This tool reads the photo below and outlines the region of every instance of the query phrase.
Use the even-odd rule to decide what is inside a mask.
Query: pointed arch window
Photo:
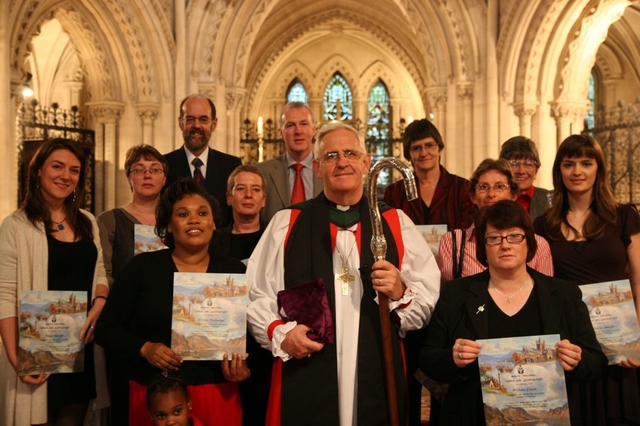
[[[372,87],[369,92],[367,100],[367,110],[366,139],[367,151],[371,154],[373,161],[377,161],[379,158],[391,155],[390,124],[390,99],[388,90],[383,81],[379,79]],[[377,183],[377,191],[380,198],[382,196],[386,187],[391,181],[390,169],[383,169],[380,174]]]
[[[380,79],[371,89],[368,96],[368,102],[367,107],[368,111],[367,128],[367,138],[387,139],[389,135],[390,112],[389,95],[386,85]]]
[[[584,122],[585,131],[589,132],[593,130],[595,126],[595,116],[596,94],[596,79],[593,71],[592,71],[589,78],[588,93],[589,107]]]
[[[308,103],[308,97],[307,92],[304,86],[300,80],[296,77],[291,83],[288,88],[286,97],[288,102],[301,102]]]
[[[352,92],[348,84],[342,75],[338,72],[336,72],[327,86],[324,93],[324,119],[327,120],[348,121],[353,119],[353,101]]]

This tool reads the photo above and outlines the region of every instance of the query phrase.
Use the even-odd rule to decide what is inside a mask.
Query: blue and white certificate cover
[[[482,345],[478,361],[486,424],[491,425],[524,424],[547,425],[570,425],[570,417],[563,370],[556,356],[556,345],[560,339],[559,335],[532,336],[477,340]]]
[[[134,226],[134,256],[144,252],[151,252],[168,248],[163,243],[159,236],[155,232],[155,227],[150,225],[136,224]]]
[[[619,363],[628,357],[640,362],[640,330],[629,280],[618,280],[620,281],[604,282],[579,286],[583,294],[583,300],[589,310],[591,321],[602,350],[607,357],[610,365]]]
[[[78,337],[87,315],[87,291],[38,291],[32,290],[22,292],[20,303],[19,332],[18,350],[19,368],[18,374],[22,376],[36,374],[43,372],[48,374],[80,372],[84,371],[84,344]]]
[[[429,225],[416,225],[416,227],[421,234],[431,249],[434,256],[437,255],[439,248],[439,244],[442,237],[447,231],[447,224],[431,224]]]
[[[175,273],[172,315],[172,349],[186,360],[223,360],[223,354],[246,353],[246,314],[248,303],[248,290],[246,274],[200,273]]]

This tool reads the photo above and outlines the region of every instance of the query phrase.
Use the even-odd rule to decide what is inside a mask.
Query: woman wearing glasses
[[[418,191],[418,198],[411,201],[407,200],[404,184],[402,179],[386,188],[383,201],[392,207],[403,210],[412,220],[416,225],[433,224],[447,224],[449,229],[466,228],[472,224],[476,209],[469,197],[468,188],[468,180],[449,173],[440,163],[441,156],[444,148],[443,140],[437,128],[427,118],[411,122],[404,131],[403,138],[404,157],[412,163]]]
[[[618,204],[608,182],[604,152],[596,140],[586,135],[571,135],[562,142],[558,149],[553,166],[553,181],[554,185],[553,204],[545,215],[535,220],[535,229],[549,241],[554,261],[555,276],[581,285],[629,278],[636,306],[636,312],[640,314],[640,217],[635,206]],[[637,368],[640,364],[640,359],[628,359],[617,366],[607,366],[600,382],[580,387],[580,400],[583,416],[595,425],[640,424],[640,394],[638,388]]]
[[[475,235],[478,260],[489,268],[485,272],[453,281],[443,287],[424,340],[420,356],[420,366],[425,373],[434,379],[450,385],[443,403],[440,419],[441,424],[483,425],[485,421],[477,358],[482,349],[476,340],[480,339],[559,334],[561,339],[555,343],[557,357],[564,371],[567,382],[597,379],[607,361],[595,337],[587,309],[581,299],[581,293],[576,285],[541,274],[526,265],[536,253],[537,245],[530,217],[519,204],[510,200],[503,200],[481,210],[476,219]],[[569,394],[569,408],[572,424],[582,424],[580,419]]]
[[[153,147],[149,145],[140,145],[130,148],[127,152],[124,166],[132,193],[132,201],[124,206],[103,212],[97,218],[100,231],[100,237],[108,280],[110,286],[130,260],[134,257],[135,247],[135,225],[141,225],[156,226],[156,208],[166,179],[167,163],[163,156]],[[115,358],[109,354],[108,361],[112,401],[111,410],[111,416],[112,424],[126,424],[127,419],[128,391],[128,381],[117,364]],[[143,246],[140,251],[145,251]]]
[[[541,163],[535,143],[530,139],[523,136],[515,136],[504,142],[501,148],[499,157],[508,161],[518,187],[516,202],[518,202],[530,215],[534,219],[543,214],[550,207],[550,191],[533,185],[535,180]]]
[[[469,276],[483,271],[487,268],[480,263],[476,257],[475,228],[473,224],[468,229],[457,229],[449,233],[444,234],[441,240],[438,253],[436,258],[441,272],[441,282],[445,283],[453,279]],[[472,174],[469,186],[470,200],[480,209],[490,206],[501,200],[514,200],[518,192],[518,188],[508,163],[504,160],[484,159]],[[538,247],[537,251],[528,265],[532,268],[546,275],[553,276],[553,262],[548,243],[542,238],[536,235],[535,237]]]

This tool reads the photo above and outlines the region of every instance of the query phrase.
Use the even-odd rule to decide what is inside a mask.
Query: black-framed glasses
[[[503,182],[499,182],[492,186],[490,185],[485,183],[477,184],[475,188],[475,192],[478,193],[482,193],[487,192],[491,189],[498,193],[502,193],[510,188],[508,184]]]
[[[491,235],[487,236],[484,240],[486,245],[492,246],[501,245],[504,239],[511,244],[519,244],[523,242],[526,238],[525,234],[516,233],[512,233],[505,236],[499,235]]]
[[[328,164],[334,164],[338,162],[341,155],[349,162],[355,162],[361,158],[364,154],[361,152],[353,150],[343,150],[342,152],[336,151],[328,152],[318,159],[320,162],[324,162]]]

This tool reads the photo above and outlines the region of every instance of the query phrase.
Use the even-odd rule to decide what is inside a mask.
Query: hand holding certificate
[[[174,286],[172,328],[172,349],[185,360],[223,360],[225,354],[246,353],[246,308],[248,304],[246,274],[175,273]]]
[[[28,375],[80,372],[84,370],[84,342],[79,339],[80,331],[85,321],[87,314],[87,292],[61,291],[25,291],[22,296],[20,306],[19,342],[18,355],[19,359],[18,374],[22,376]]]
[[[569,411],[563,369],[556,354],[556,344],[560,339],[559,335],[545,335],[507,338],[478,340],[482,345],[482,351],[478,357],[482,395],[485,411],[486,424],[512,424],[529,423],[563,425],[570,425]]]

